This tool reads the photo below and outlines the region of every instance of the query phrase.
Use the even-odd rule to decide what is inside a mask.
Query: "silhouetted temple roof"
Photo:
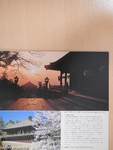
[[[70,52],[68,53],[58,60],[49,64],[50,65],[45,65],[45,68],[49,70],[59,70],[64,72],[67,71],[65,72],[70,72],[71,69],[71,71],[76,67],[81,67],[85,66],[86,68],[95,67],[97,68],[102,65],[108,64],[108,52]]]

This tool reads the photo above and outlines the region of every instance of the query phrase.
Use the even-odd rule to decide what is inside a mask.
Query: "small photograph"
[[[108,83],[109,79],[108,80],[109,74],[109,56],[108,52],[91,52],[69,51],[34,51],[0,51],[0,109],[3,110],[78,110],[76,111],[83,110],[108,110],[109,102],[109,87]]]
[[[0,111],[0,150],[30,150],[32,142],[34,139],[34,134],[35,130],[32,124],[32,120],[34,115],[34,112],[26,111]]]
[[[37,111],[35,115],[33,120],[33,124],[35,129],[34,140],[32,144],[32,146],[33,150],[60,150],[61,142],[61,112],[59,111]]]
[[[1,111],[0,114],[0,150],[48,150],[46,149],[53,150],[60,150],[60,143],[61,137],[60,133],[61,131],[60,127],[61,117],[60,111],[33,111]]]

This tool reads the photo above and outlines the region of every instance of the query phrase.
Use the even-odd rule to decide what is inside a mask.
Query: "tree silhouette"
[[[17,61],[18,59],[18,52],[2,51],[0,51],[0,67],[4,67],[5,69],[9,64],[10,66],[13,61]]]
[[[13,67],[11,69],[16,72],[17,75],[17,73],[21,74],[21,69],[25,69],[28,70],[33,67],[35,66],[36,67],[40,67],[41,63],[42,62],[38,61],[34,60],[37,58],[43,57],[45,55],[34,51],[0,51],[0,69],[2,68],[4,71],[4,68],[6,73],[9,69],[9,67]],[[34,56],[35,59],[33,59]]]
[[[7,124],[15,124],[15,121],[11,120],[9,120]]]
[[[41,54],[34,51],[0,51],[0,99],[1,105],[2,107],[0,109],[8,102],[12,101],[23,96],[24,94],[24,90],[22,86],[20,84],[19,86],[19,81],[23,78],[24,70],[26,74],[27,73],[26,70],[28,70],[28,72],[31,68],[32,70],[32,66],[40,67],[40,61],[37,61],[38,56],[39,57],[41,57],[44,55],[39,55]],[[13,77],[10,79],[11,75]],[[32,58],[36,57],[35,58],[35,59]]]
[[[21,56],[19,51],[0,51],[0,67],[5,68],[7,68],[9,66],[15,67],[16,66],[19,72],[19,66],[21,66],[25,68],[27,68],[26,63],[28,63],[32,64],[32,62],[27,59],[25,59],[25,58]]]

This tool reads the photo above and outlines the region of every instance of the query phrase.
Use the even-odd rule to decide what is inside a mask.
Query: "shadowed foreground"
[[[76,95],[70,94],[68,95],[60,98],[54,99],[37,98],[20,98],[15,101],[14,101],[5,107],[5,109],[20,110],[107,110],[108,108],[108,106],[105,100],[98,99],[87,96],[81,95]]]

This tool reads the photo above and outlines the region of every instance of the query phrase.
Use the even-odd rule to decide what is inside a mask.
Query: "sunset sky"
[[[26,68],[22,67],[22,65],[19,65],[19,70],[18,72],[17,65],[15,67],[9,66],[6,71],[8,75],[8,79],[13,79],[16,74],[19,78],[19,84],[21,85],[27,83],[29,81],[37,85],[39,80],[43,82],[45,77],[48,76],[50,80],[50,84],[58,84],[58,78],[59,72],[57,71],[46,70],[44,67],[46,65],[57,60],[69,52],[64,51],[60,52],[58,51],[54,52],[46,51],[41,52],[39,51],[20,51],[19,54],[20,57],[25,59],[26,60],[31,62],[32,63],[24,62],[24,66],[25,64]],[[2,68],[0,68],[0,72],[4,72],[4,69]],[[15,60],[14,62],[13,60],[12,64],[16,64]]]

